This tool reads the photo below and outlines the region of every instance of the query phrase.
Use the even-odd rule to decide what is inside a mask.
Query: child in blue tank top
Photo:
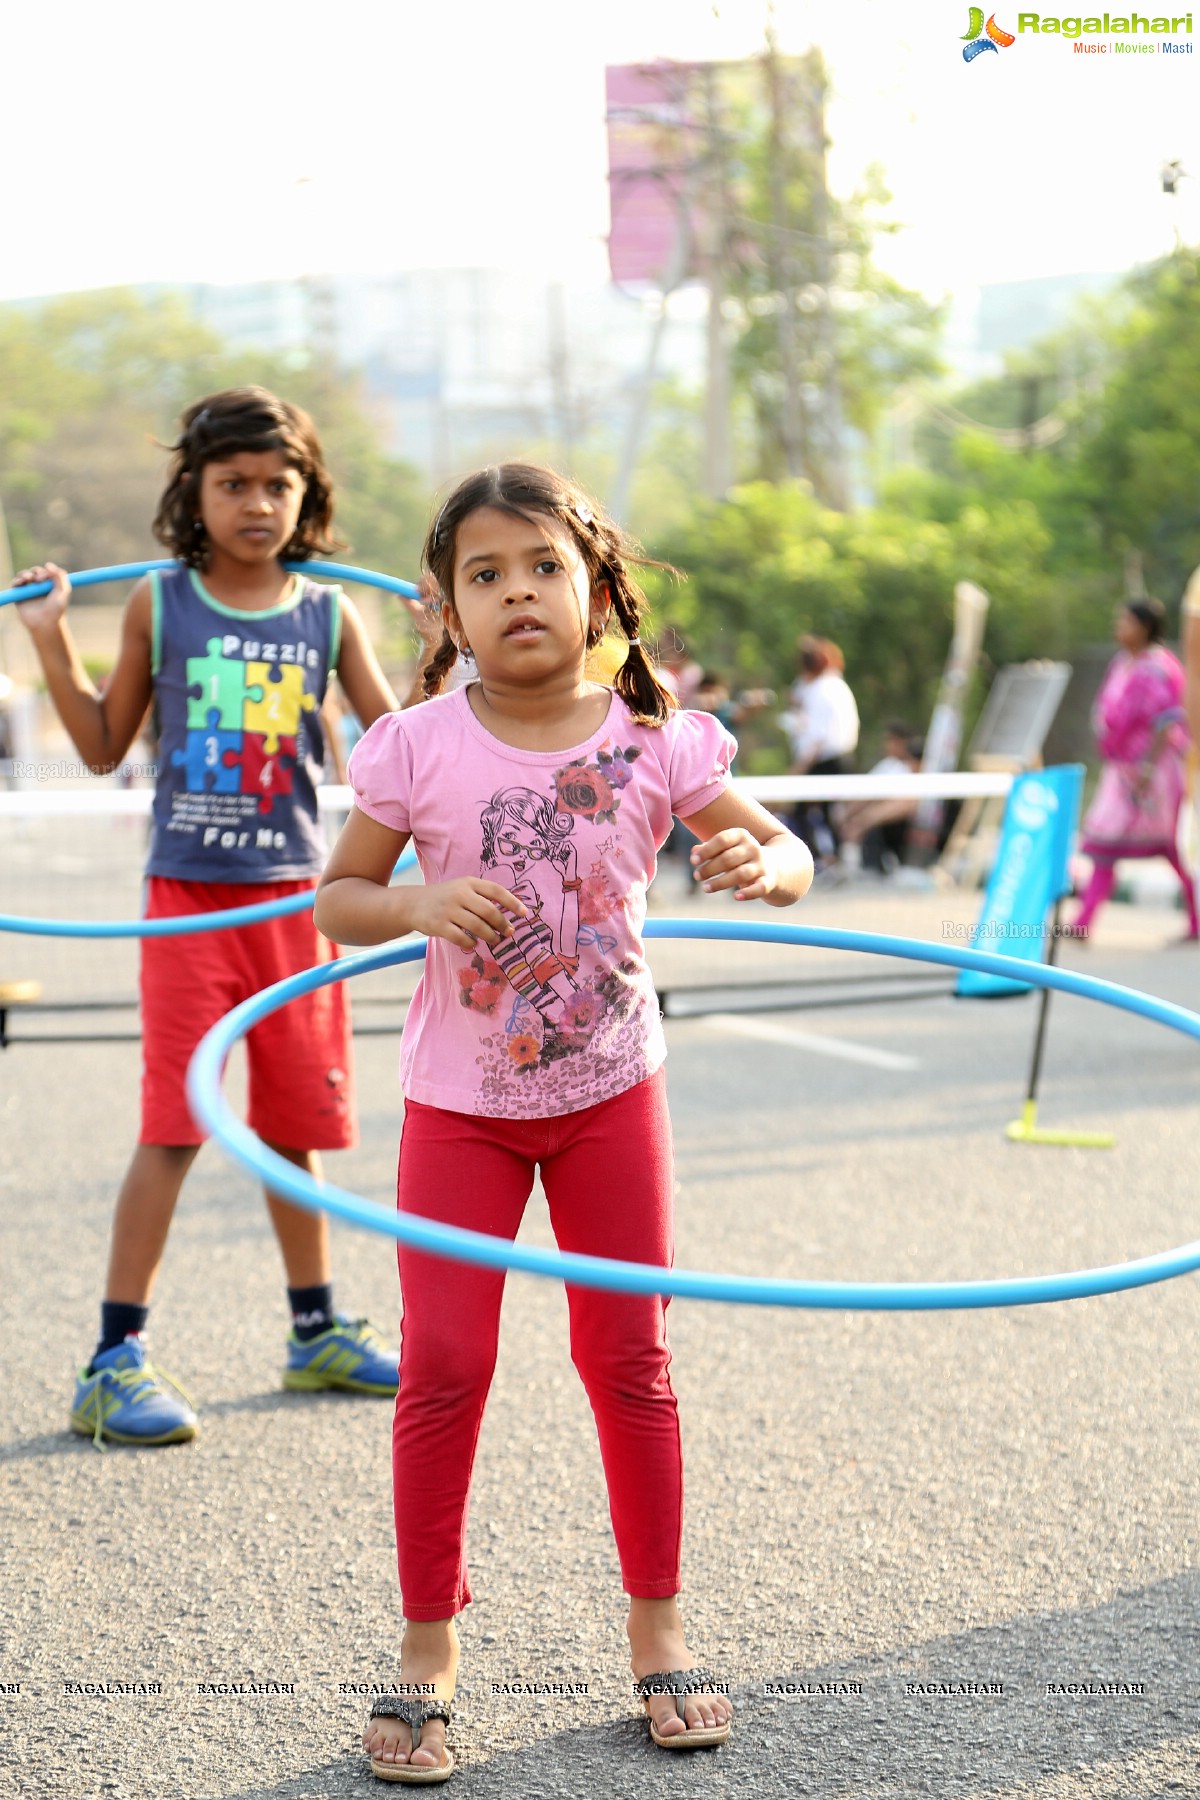
[[[147,918],[216,911],[313,888],[325,861],[315,802],[323,752],[319,711],[333,673],[365,726],[398,705],[353,607],[336,588],[320,587],[282,566],[332,549],[332,486],[312,422],[303,412],[258,387],[210,395],[187,410],[155,521],[155,534],[179,558],[172,571],[140,580],[125,611],[118,662],[101,695],[87,675],[66,623],[70,581],[53,563],[23,571],[18,581],[52,580],[52,592],[15,609],[32,636],[53,701],[80,754],[94,773],[109,773],[123,759],[153,701],[162,725],[147,891]],[[176,1200],[203,1136],[187,1108],[183,1077],[203,1033],[241,999],[328,956],[308,911],[236,929],[141,941],[143,1065],[140,1139],[117,1198],[99,1342],[76,1384],[70,1425],[95,1441],[157,1446],[192,1438],[198,1423],[185,1394],[146,1361],[143,1331]],[[249,1042],[250,1125],[290,1162],[318,1174],[318,1152],[354,1142],[349,1023],[339,984],[280,1014],[285,1023]],[[293,1320],[283,1380],[287,1388],[395,1394],[397,1358],[368,1323],[334,1312],[326,1220],[266,1192],[267,1204],[282,1254]]]

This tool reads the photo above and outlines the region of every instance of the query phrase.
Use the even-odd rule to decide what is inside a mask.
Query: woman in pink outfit
[[[1188,940],[1200,937],[1193,878],[1180,860],[1177,844],[1178,817],[1185,790],[1185,766],[1188,738],[1184,709],[1185,677],[1178,659],[1163,646],[1164,609],[1159,601],[1148,597],[1128,602],[1117,616],[1115,636],[1120,648],[1109,667],[1093,708],[1093,726],[1103,766],[1097,791],[1083,823],[1081,847],[1094,863],[1074,929],[1085,935],[1099,908],[1112,894],[1118,859],[1162,856],[1173,866],[1182,886],[1189,918]]]

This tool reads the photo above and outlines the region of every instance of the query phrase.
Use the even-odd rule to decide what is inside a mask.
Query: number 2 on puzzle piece
[[[270,747],[273,741],[258,734],[247,733],[242,742],[240,792],[259,795],[258,812],[269,813],[275,796],[291,794],[293,790],[293,772],[296,762],[297,741],[295,737],[279,738],[277,750]]]
[[[193,792],[237,793],[239,789],[239,761],[242,744],[242,733],[219,730],[217,708],[211,708],[206,722],[208,729],[187,731],[184,749],[173,750],[171,758],[173,766],[186,769],[186,791]]]
[[[247,701],[261,699],[261,678],[256,678],[257,685],[248,685],[247,665],[221,655],[221,639],[208,639],[207,656],[187,658],[188,694],[188,730],[205,730],[213,721],[223,731],[240,731],[243,726],[243,707]]]
[[[304,688],[304,669],[298,666],[252,662],[246,665],[247,685],[243,716],[245,731],[264,736],[268,751],[277,755],[282,738],[295,738],[299,731],[302,713],[315,711],[317,701]],[[258,684],[252,691],[250,683]],[[258,697],[250,698],[253,691]]]

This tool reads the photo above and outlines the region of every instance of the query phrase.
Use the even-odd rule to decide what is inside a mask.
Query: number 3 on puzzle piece
[[[238,793],[239,789],[239,765],[242,742],[242,732],[219,730],[218,725],[219,715],[216,708],[211,708],[206,721],[208,729],[187,731],[184,749],[173,750],[171,757],[173,766],[186,769],[186,788],[188,792]]]

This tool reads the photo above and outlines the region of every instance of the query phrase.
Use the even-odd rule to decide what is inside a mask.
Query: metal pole
[[[1035,1105],[1040,1074],[1051,992],[1046,986],[1041,991],[1037,1026],[1026,1099],[1027,1106]],[[1046,959],[1048,967],[1053,965],[1056,959],[1060,915],[1062,902],[1060,898],[1055,901],[1051,924],[1052,935]]]

